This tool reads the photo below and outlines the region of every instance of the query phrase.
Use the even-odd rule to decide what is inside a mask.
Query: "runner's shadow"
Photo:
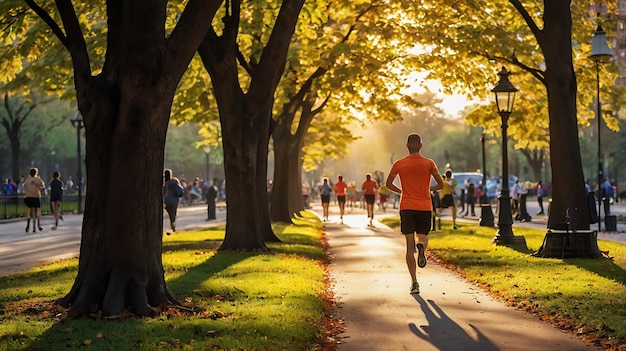
[[[446,313],[432,300],[425,301],[420,295],[412,295],[419,304],[428,322],[428,325],[417,326],[413,323],[409,323],[409,329],[417,336],[425,341],[430,343],[439,350],[465,350],[496,351],[500,349],[494,344],[474,326],[469,324],[473,331],[474,336],[470,335],[459,325],[454,321],[448,317]]]

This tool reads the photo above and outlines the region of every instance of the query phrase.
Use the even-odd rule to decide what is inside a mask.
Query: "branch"
[[[211,33],[211,23],[216,13],[222,4],[224,0],[190,0],[187,4],[176,26],[167,40],[169,49],[177,56],[184,56],[184,60],[179,61],[186,68],[204,39],[216,33]],[[178,68],[177,69],[184,70],[184,68]]]
[[[503,61],[514,65],[523,69],[528,72],[536,78],[543,84],[545,85],[545,75],[544,71],[528,66],[520,62],[517,58],[513,52],[510,58],[497,55],[491,55],[487,52],[481,53],[483,52],[469,52],[476,55],[487,58],[490,61]]]
[[[541,48],[545,47],[545,43],[543,37],[543,32],[537,25],[524,7],[519,0],[508,0],[516,9],[520,14],[534,35]]]
[[[286,57],[295,28],[304,0],[291,0],[282,2],[279,13],[267,44],[262,53],[259,62],[259,76],[253,78],[250,86],[250,90],[258,94],[271,94],[275,89],[285,68]]]
[[[29,7],[49,26],[52,31],[59,39],[64,46],[69,50],[67,38],[63,32],[54,19],[49,15],[47,11],[42,8],[33,0],[24,0]]]

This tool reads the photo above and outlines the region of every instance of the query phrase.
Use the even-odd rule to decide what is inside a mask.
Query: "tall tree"
[[[330,1],[322,21],[302,28],[292,45],[294,49],[281,85],[278,105],[275,111],[273,137],[275,157],[274,183],[282,186],[273,190],[271,214],[273,220],[288,221],[294,213],[304,208],[301,193],[301,161],[304,142],[310,127],[324,123],[331,125],[326,143],[314,142],[328,155],[339,156],[332,151],[333,146],[342,146],[354,139],[347,128],[358,114],[363,119],[392,121],[400,119],[400,104],[417,104],[401,91],[407,87],[406,75],[413,70],[413,66],[404,64],[403,58],[412,45],[406,34],[411,32],[411,24],[403,22],[401,14],[412,3],[401,1]]]
[[[167,0],[106,1],[106,50],[91,50],[83,32],[86,20],[99,13],[79,4],[80,15],[70,0],[56,1],[54,10],[42,7],[33,0],[26,0],[27,5],[45,22],[70,55],[79,110],[83,116],[87,143],[86,164],[88,182],[79,261],[79,271],[71,291],[57,303],[69,307],[70,314],[90,313],[97,308],[105,315],[117,315],[127,308],[136,315],[152,315],[157,307],[177,301],[166,288],[161,258],[162,236],[162,175],[165,139],[172,101],[178,83],[197,49],[221,3],[217,0],[190,0],[172,31],[165,30],[168,17]],[[103,63],[100,71],[94,74],[90,54],[100,58]],[[22,43],[39,33],[31,33],[17,27],[12,29],[21,35]]]
[[[199,48],[198,52],[210,76],[220,116],[227,186],[227,222],[225,238],[220,250],[267,250],[266,241],[278,240],[271,229],[266,188],[267,174],[267,159],[274,94],[284,69],[289,46],[304,0],[285,1],[274,11],[263,12],[260,8],[251,6],[242,11],[241,0],[232,0],[227,2],[220,35],[211,27]],[[274,23],[271,33],[265,33],[263,44],[244,50],[238,42],[240,22],[244,21],[261,21],[260,25]],[[248,76],[240,78],[239,64]]]

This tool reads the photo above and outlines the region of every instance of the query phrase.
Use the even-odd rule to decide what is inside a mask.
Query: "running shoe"
[[[427,262],[425,255],[423,243],[418,243],[416,246],[418,252],[418,256],[417,263],[420,268],[422,268],[426,266]]]
[[[413,282],[411,287],[410,294],[418,294],[420,293],[419,286],[418,282],[414,281],[416,282]]]

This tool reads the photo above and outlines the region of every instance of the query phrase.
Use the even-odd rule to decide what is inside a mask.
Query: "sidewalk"
[[[60,222],[57,230],[51,230],[55,219],[50,215],[42,216],[42,223],[43,231],[25,233],[24,229],[26,222],[25,218],[0,221],[0,276],[15,273],[27,269],[36,265],[74,257],[78,257],[80,249],[82,214],[63,214],[64,221]],[[207,215],[206,205],[194,205],[178,207],[177,230],[189,230],[214,226],[225,225],[226,212],[223,206],[218,206],[216,213],[218,219],[211,221],[205,221]],[[165,213],[163,225],[165,230],[169,231],[169,219]]]
[[[344,321],[346,330],[340,337],[339,351],[368,350],[503,350],[512,351],[521,350],[559,350],[563,351],[584,350],[599,350],[586,344],[570,333],[563,332],[549,324],[542,322],[532,315],[507,306],[491,297],[477,287],[432,261],[423,269],[418,269],[418,279],[421,289],[420,295],[409,295],[410,279],[404,259],[405,243],[401,235],[374,220],[375,227],[368,227],[364,210],[356,209],[344,217],[344,224],[340,224],[336,206],[331,206],[330,221],[325,224],[332,255],[332,277],[340,315]],[[397,210],[389,210],[386,214],[376,213],[375,218],[397,214]],[[320,215],[322,209],[315,207],[314,211]]]

